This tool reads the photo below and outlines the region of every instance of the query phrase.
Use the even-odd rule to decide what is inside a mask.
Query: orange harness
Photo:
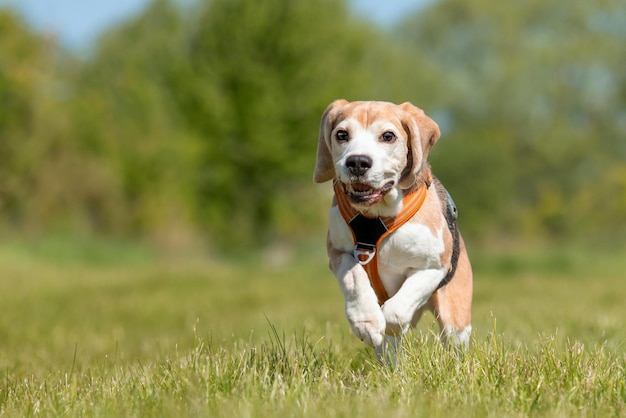
[[[379,304],[382,305],[389,297],[381,281],[378,265],[378,249],[383,239],[400,227],[415,215],[421,207],[426,198],[427,192],[433,180],[430,175],[422,186],[409,193],[403,198],[401,211],[395,217],[369,217],[358,211],[350,204],[344,191],[338,181],[334,182],[334,191],[339,210],[343,218],[350,228],[355,242],[354,251],[355,260],[364,267],[373,288],[377,296]]]

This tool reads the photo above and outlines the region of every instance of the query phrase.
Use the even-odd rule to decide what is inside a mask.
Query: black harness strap
[[[369,218],[361,214],[357,214],[349,223],[349,224],[354,234],[357,248],[368,251],[375,251],[377,242],[388,230],[381,218]]]
[[[453,277],[456,271],[458,263],[458,259],[460,254],[460,239],[457,224],[458,210],[451,196],[445,188],[444,188],[447,198],[446,213],[445,215],[447,223],[453,239],[453,246],[451,258],[451,267],[436,289],[437,290],[449,283]]]

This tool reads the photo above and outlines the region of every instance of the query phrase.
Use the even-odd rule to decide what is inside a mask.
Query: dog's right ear
[[[333,161],[330,149],[330,136],[337,117],[339,113],[339,109],[349,102],[343,99],[339,99],[334,101],[327,107],[322,116],[319,133],[316,164],[313,177],[313,181],[317,183],[322,183],[331,180],[335,177],[335,173]]]

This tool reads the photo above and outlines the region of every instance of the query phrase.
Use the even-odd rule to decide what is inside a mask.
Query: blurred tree
[[[79,71],[72,99],[76,136],[82,138],[81,149],[95,157],[105,160],[116,169],[112,184],[117,183],[124,196],[113,198],[124,210],[127,227],[146,233],[176,224],[201,224],[219,244],[257,245],[278,231],[311,230],[301,221],[319,223],[318,195],[310,183],[320,114],[327,104],[338,97],[367,98],[376,86],[385,85],[375,78],[390,70],[388,64],[371,71],[370,61],[392,57],[390,50],[369,27],[351,18],[342,2],[317,0],[300,4],[284,0],[273,0],[261,3],[247,0],[201,2],[182,11],[167,0],[157,0],[140,16],[110,31],[101,41],[92,59]],[[386,74],[389,84],[394,75]]]
[[[460,200],[471,202],[467,206],[474,224],[483,226],[495,220],[498,228],[506,227],[508,234],[516,229],[536,233],[543,230],[553,235],[567,235],[599,226],[603,223],[601,213],[613,213],[612,223],[624,224],[626,209],[623,205],[624,187],[615,182],[616,170],[626,159],[626,123],[625,71],[626,3],[618,0],[607,0],[575,4],[565,0],[495,3],[484,0],[443,0],[405,23],[401,35],[407,39],[407,46],[417,50],[442,70],[438,93],[428,104],[443,109],[451,144],[437,161],[444,175],[455,178],[450,182]],[[597,199],[610,190],[611,199]]]
[[[36,92],[41,80],[41,69],[45,62],[42,41],[28,31],[17,18],[8,12],[0,11],[0,104],[3,109],[0,113],[0,212],[3,216],[15,221],[22,209],[24,196],[20,191],[23,186],[20,174],[23,174],[23,151],[19,148],[27,145],[29,128],[33,121]]]
[[[410,18],[395,32],[396,38],[350,16],[344,1],[238,0],[204,0],[186,7],[168,0],[154,0],[143,13],[111,29],[84,62],[63,52],[53,40],[34,35],[9,13],[0,12],[0,206],[1,223],[45,230],[52,228],[171,238],[181,232],[200,230],[217,243],[234,247],[258,245],[270,238],[322,231],[328,200],[311,181],[320,115],[328,103],[337,98],[412,101],[440,123],[444,137],[430,155],[436,172],[449,187],[461,209],[464,230],[483,237],[525,233],[570,237],[598,231],[624,231],[626,218],[626,76],[622,65],[626,60],[626,4],[617,0],[571,3],[564,0],[495,3],[484,0],[441,0]]]
[[[147,235],[174,234],[191,227],[195,199],[193,186],[197,152],[194,140],[183,125],[175,103],[179,85],[188,77],[188,71],[185,21],[178,8],[166,0],[156,0],[141,15],[114,28],[101,39],[92,59],[88,60],[77,73],[72,103],[76,135],[82,139],[81,146],[86,153],[104,161],[115,171],[111,182],[116,185],[117,193],[110,193],[116,207],[103,217],[109,222],[111,227]]]
[[[64,170],[60,167],[72,154],[71,141],[64,135],[67,118],[57,105],[57,98],[63,95],[63,82],[60,69],[60,62],[72,62],[71,58],[62,52],[52,37],[44,38],[31,33],[16,17],[0,10],[0,101],[2,108],[0,115],[0,213],[4,219],[3,226],[22,228],[35,228],[39,225],[54,222],[68,211],[59,192],[65,189],[67,177],[63,177]]]
[[[190,42],[189,62],[192,66],[193,76],[179,92],[178,99],[189,126],[203,138],[202,167],[198,184],[200,217],[207,220],[209,229],[226,241],[256,243],[284,224],[284,217],[306,219],[307,203],[301,190],[311,190],[310,182],[316,146],[316,139],[321,113],[329,102],[340,97],[352,98],[366,96],[375,82],[363,64],[370,54],[385,55],[382,45],[376,41],[375,33],[350,18],[342,2],[323,0],[296,2],[288,0],[216,0],[202,3]]]

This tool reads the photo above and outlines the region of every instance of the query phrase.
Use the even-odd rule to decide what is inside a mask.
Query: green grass
[[[474,337],[467,353],[444,349],[438,342],[432,316],[424,317],[419,328],[408,336],[396,368],[383,367],[374,360],[372,352],[351,334],[344,316],[340,292],[326,265],[323,247],[293,252],[283,265],[276,256],[249,255],[229,261],[191,257],[166,258],[131,243],[58,242],[49,242],[0,244],[0,376],[0,416],[211,416],[222,417],[305,416],[336,417],[495,416],[624,416],[626,412],[626,312],[625,261],[620,253],[590,255],[580,250],[553,249],[497,255],[487,252],[473,256],[476,272],[473,316]]]

